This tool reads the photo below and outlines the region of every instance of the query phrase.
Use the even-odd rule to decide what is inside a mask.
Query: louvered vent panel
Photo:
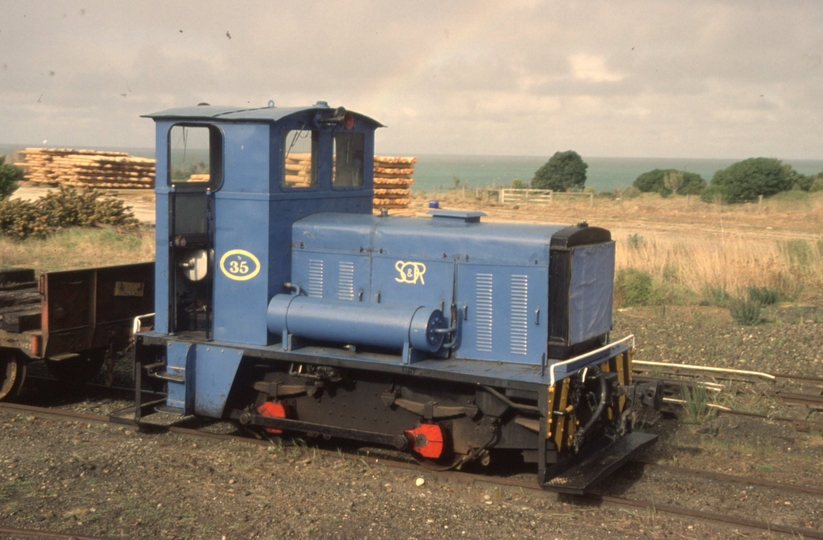
[[[324,261],[321,259],[312,259],[309,261],[308,276],[308,282],[307,293],[309,297],[322,298],[323,292],[324,266]]]
[[[528,348],[528,277],[525,275],[513,275],[511,278],[511,317],[510,340],[510,354],[526,355]]]
[[[492,352],[492,346],[493,305],[492,298],[492,274],[477,274],[476,281],[476,309],[477,313],[476,350],[483,352]]]
[[[338,266],[338,300],[353,300],[354,296],[354,262],[349,262],[341,261]]]

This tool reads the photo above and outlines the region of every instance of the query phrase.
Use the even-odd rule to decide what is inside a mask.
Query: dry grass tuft
[[[38,272],[45,271],[74,269],[154,260],[154,252],[155,242],[153,229],[121,231],[113,228],[69,228],[45,239],[30,239],[24,242],[17,242],[0,236],[0,268],[22,267],[33,268]]]

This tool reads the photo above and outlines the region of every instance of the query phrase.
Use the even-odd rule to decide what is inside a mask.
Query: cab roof
[[[336,110],[323,101],[318,101],[315,105],[300,107],[276,107],[271,101],[267,107],[255,108],[201,104],[194,106],[174,108],[148,114],[141,116],[157,120],[164,119],[212,120],[216,119],[234,121],[255,121],[276,122],[290,116],[303,113],[320,112],[330,113]],[[383,125],[371,118],[356,112],[350,111],[357,117],[371,123],[376,127],[384,127]]]

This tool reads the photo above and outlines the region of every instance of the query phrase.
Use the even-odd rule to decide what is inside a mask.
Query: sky
[[[669,0],[515,1],[344,0],[333,2],[235,1],[90,1],[0,0],[0,143],[45,145],[52,147],[153,147],[154,122],[139,115],[204,102],[216,105],[264,106],[271,100],[281,106],[304,106],[320,100],[365,114],[388,126],[377,133],[377,152],[388,154],[551,155],[571,148],[585,157],[638,157],[823,159],[823,1],[689,1]]]

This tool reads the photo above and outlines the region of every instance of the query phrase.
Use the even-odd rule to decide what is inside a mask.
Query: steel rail
[[[756,486],[772,488],[809,494],[823,497],[823,488],[790,484],[749,477],[733,475],[711,471],[655,463],[639,460],[633,460],[628,463],[640,465],[646,468],[657,469],[672,473],[679,474],[704,477],[705,478]]]
[[[577,500],[593,502],[603,502],[635,508],[644,508],[677,516],[682,516],[735,525],[756,529],[789,534],[796,536],[823,540],[823,531],[815,530],[740,517],[639,500],[594,493],[578,496],[566,495]],[[528,489],[535,493],[550,494],[535,483],[524,481],[456,471],[437,471],[422,469],[428,474],[434,474],[451,480],[456,479],[463,482],[475,482]],[[63,409],[48,409],[18,404],[0,403],[0,409],[15,410],[27,413],[105,423],[111,422],[108,416],[87,414]],[[255,444],[272,444],[267,441],[262,441],[234,435],[216,434],[184,428],[169,426],[165,431],[181,435],[220,440],[230,440]],[[374,463],[406,470],[421,470],[421,466],[384,457],[374,459]],[[761,481],[744,477],[737,477],[706,471],[699,474],[719,480],[741,483],[752,483]],[[767,487],[807,493],[813,495],[821,495],[817,489],[806,486],[797,486],[775,482]],[[344,458],[369,465],[362,454],[344,454]],[[340,457],[340,453],[322,449],[313,449],[322,455],[332,458]],[[653,464],[654,467],[664,469],[671,468],[677,471],[678,467]],[[73,535],[79,539],[100,540],[96,538]],[[683,469],[683,474],[695,474],[690,469]],[[56,536],[56,538],[71,538],[72,535]]]
[[[117,540],[117,539],[110,537],[89,536],[75,533],[63,533],[46,531],[31,529],[20,529],[5,527],[0,527],[0,535],[6,535],[27,536],[41,538],[50,538],[64,540],[74,539],[79,540]]]

